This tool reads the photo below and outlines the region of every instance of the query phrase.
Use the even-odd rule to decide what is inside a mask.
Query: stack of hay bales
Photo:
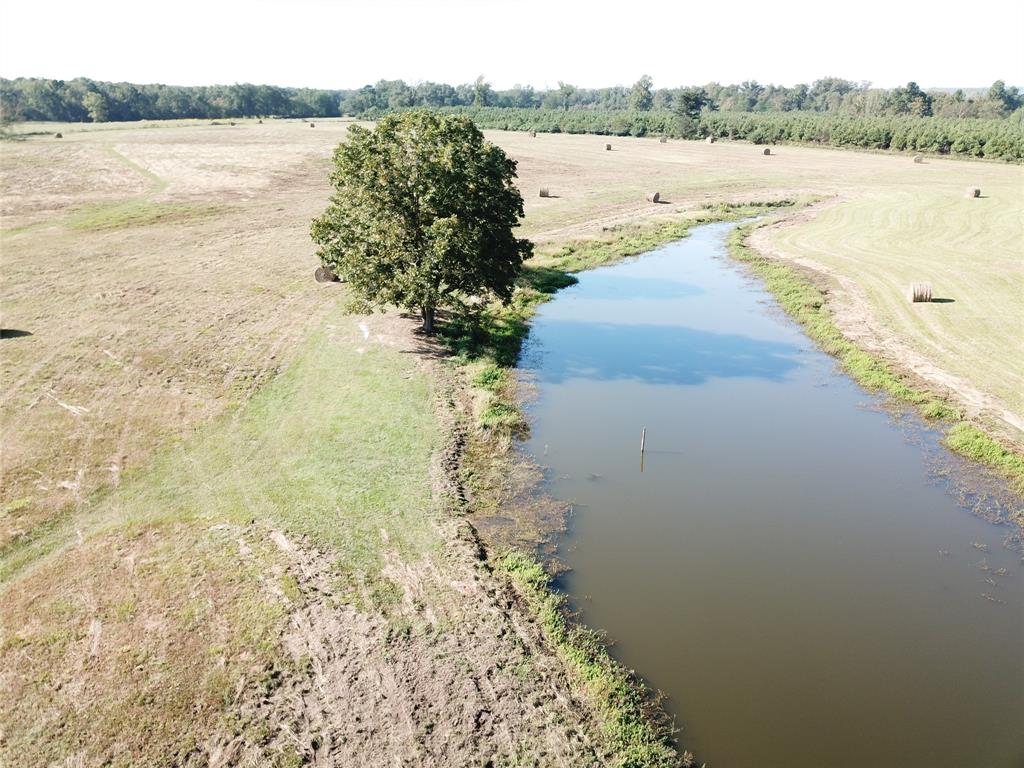
[[[709,144],[713,144],[717,141],[716,137],[712,136],[708,136],[705,140],[705,143]]]
[[[914,303],[926,303],[932,301],[932,289],[930,283],[913,283],[910,287],[909,294],[910,300]]]
[[[651,192],[646,195],[646,201],[654,203],[659,203],[661,199],[660,192]]]
[[[921,164],[924,162],[924,158],[922,154],[918,154],[914,156],[913,161],[914,163]]]
[[[969,198],[980,198],[981,194],[980,188],[972,187],[966,189],[965,196]]]
[[[541,187],[539,191],[539,196],[542,198],[550,198],[550,193],[549,188],[545,187]]]

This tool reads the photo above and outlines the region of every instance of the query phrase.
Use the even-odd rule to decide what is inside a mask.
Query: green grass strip
[[[672,729],[647,689],[608,654],[605,643],[600,636],[567,618],[565,598],[550,589],[550,577],[539,563],[521,552],[511,551],[496,561],[498,572],[506,574],[525,598],[545,634],[563,660],[577,676],[599,713],[613,753],[612,764],[621,768],[676,768],[681,761],[673,744]]]
[[[843,335],[834,322],[826,303],[826,294],[797,268],[760,255],[745,243],[747,236],[763,223],[756,222],[733,229],[726,241],[730,254],[761,277],[784,311],[800,323],[808,335],[825,351],[837,358],[846,372],[865,388],[886,393],[896,400],[916,407],[927,420],[953,422],[943,441],[947,447],[996,471],[1005,478],[1016,493],[1024,495],[1024,458],[965,420],[957,407],[939,396],[920,387],[885,361],[863,350]]]

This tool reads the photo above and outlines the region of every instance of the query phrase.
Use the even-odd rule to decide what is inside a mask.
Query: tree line
[[[755,113],[713,111],[703,107],[695,113],[684,108],[674,110],[598,110],[514,109],[494,107],[456,107],[437,110],[442,112],[465,114],[483,129],[623,136],[661,136],[692,139],[710,136],[750,141],[756,144],[799,143],[844,147],[937,153],[1020,162],[1024,159],[1024,110],[1006,119],[915,117],[901,115],[873,117],[813,112],[775,112]]]
[[[95,122],[182,118],[212,119],[259,116],[308,117],[355,116],[369,118],[420,107],[469,115],[481,128],[594,134],[696,138],[715,136],[764,143],[792,142],[941,153],[1013,161],[1024,160],[1024,94],[1000,81],[980,93],[924,91],[914,83],[887,90],[830,77],[797,87],[762,86],[751,80],[738,85],[656,89],[646,75],[628,88],[579,89],[565,83],[545,92],[517,86],[505,91],[494,90],[483,78],[458,86],[433,83],[407,84],[402,81],[383,81],[355,90],[325,90],[242,84],[191,87],[99,82],[83,78],[67,81],[34,78],[0,79],[0,117],[4,123],[16,120]]]
[[[986,91],[923,91],[914,81],[893,89],[871,88],[869,83],[858,83],[837,78],[823,78],[809,85],[801,84],[792,87],[764,85],[752,80],[730,86],[712,83],[703,86],[655,89],[652,78],[645,75],[630,87],[587,89],[559,81],[557,88],[537,92],[531,87],[516,86],[507,90],[494,90],[481,76],[474,83],[453,86],[428,82],[411,86],[400,80],[378,82],[346,95],[341,104],[341,112],[348,115],[368,115],[412,107],[490,107],[524,109],[672,111],[698,98],[709,109],[727,112],[777,112],[808,111],[860,116],[898,116],[998,119],[1009,115],[1024,106],[1024,93],[998,80]]]
[[[352,116],[373,117],[392,111],[410,108],[491,107],[512,109],[656,112],[707,111],[754,113],[809,112],[862,117],[908,116],[959,119],[1001,119],[1024,107],[1024,93],[997,80],[987,91],[923,91],[915,82],[893,89],[871,89],[870,85],[831,77],[790,87],[762,85],[754,80],[732,85],[712,83],[697,87],[655,89],[652,79],[645,75],[630,87],[585,89],[560,81],[557,88],[539,91],[525,85],[497,91],[482,77],[458,86],[429,82],[410,85],[401,80],[382,81],[353,90],[328,90],[244,84],[185,87],[181,86],[101,82],[83,78],[67,81],[36,78],[0,79],[0,109],[5,120],[93,122],[183,118],[209,119],[254,116],[310,117]]]
[[[184,118],[210,119],[255,116],[307,117],[340,116],[339,108],[346,91],[240,84],[191,87],[100,82],[84,78],[67,81],[33,78],[13,79],[0,79],[0,110],[5,121],[27,120],[36,121],[94,122],[149,120]]]

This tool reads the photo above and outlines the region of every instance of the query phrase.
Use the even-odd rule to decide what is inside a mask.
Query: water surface
[[[839,371],[776,306],[763,289],[725,256],[723,239],[731,224],[696,228],[690,238],[618,266],[593,270],[540,309],[520,365],[536,385],[527,450],[548,472],[548,492],[573,504],[573,516],[559,551],[571,570],[560,582],[587,623],[608,631],[617,658],[670,696],[670,709],[681,729],[680,742],[713,768],[862,768],[867,765],[933,768],[942,764],[1018,768],[1024,764],[1024,570],[1019,555],[1001,545],[1007,531],[966,511],[935,467],[957,462],[938,446],[938,437],[912,417],[897,420]],[[647,427],[647,451],[640,471],[641,427]]]

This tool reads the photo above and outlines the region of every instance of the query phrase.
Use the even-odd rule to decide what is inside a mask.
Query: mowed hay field
[[[395,314],[357,317],[343,313],[344,286],[314,284],[309,222],[326,205],[330,153],[348,128],[344,121],[245,121],[233,126],[195,123],[24,126],[60,133],[0,145],[0,268],[2,483],[0,522],[0,688],[12,694],[0,711],[0,762],[42,766],[69,759],[125,765],[259,763],[313,759],[325,745],[366,765],[392,764],[394,754],[419,764],[507,763],[545,750],[564,764],[588,764],[602,754],[601,741],[551,654],[461,546],[433,479],[444,432],[435,407],[441,385],[433,348],[413,333],[414,322]],[[1000,165],[784,147],[767,157],[752,145],[627,139],[582,136],[487,133],[517,159],[527,211],[524,233],[549,246],[639,221],[694,213],[704,204],[820,197],[828,200],[758,234],[779,256],[815,263],[856,317],[870,317],[896,359],[907,351],[983,393],[983,411],[1021,416],[1021,375],[1022,168]],[[936,296],[954,301],[911,307],[902,296],[911,281],[931,281]],[[963,198],[967,186],[981,187],[981,199]],[[643,201],[656,190],[667,203]]]

